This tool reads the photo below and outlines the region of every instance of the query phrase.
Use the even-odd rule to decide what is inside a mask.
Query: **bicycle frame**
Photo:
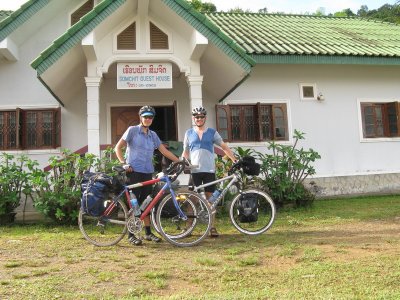
[[[113,202],[104,212],[103,216],[107,217],[114,208],[117,202],[116,200],[122,197],[124,193],[130,210],[132,207],[130,200],[129,190],[136,188],[144,186],[153,185],[161,181],[166,183],[157,194],[147,206],[140,216],[140,220],[144,220],[144,219],[158,202],[162,197],[168,188],[173,198],[173,202],[179,214],[183,219],[183,220],[187,220],[187,216],[181,210],[176,199],[176,196],[171,184],[171,181],[168,175],[161,176],[162,177],[142,182],[134,184],[124,186],[124,190],[120,194],[113,198]]]
[[[234,174],[226,176],[226,177],[204,184],[197,186],[193,185],[193,190],[199,194],[199,190],[205,187],[229,180],[231,180],[230,181],[221,192],[221,193],[217,198],[211,205],[212,210],[215,210],[216,207],[228,190],[232,185],[239,181],[239,175],[235,173]]]

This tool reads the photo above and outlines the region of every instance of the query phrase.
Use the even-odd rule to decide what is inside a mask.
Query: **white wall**
[[[290,108],[289,112],[291,127],[306,133],[306,139],[298,145],[302,147],[314,149],[322,156],[315,164],[318,176],[376,174],[390,172],[400,172],[400,160],[398,156],[400,152],[400,141],[361,142],[360,124],[358,106],[358,99],[370,99],[394,101],[400,101],[400,68],[396,67],[323,65],[257,65],[249,78],[225,100],[245,100],[252,99],[256,102],[260,100],[287,100]],[[300,100],[299,83],[316,83],[318,91],[322,92],[325,97],[324,101],[311,100],[305,101]],[[255,148],[260,151],[266,151],[265,143]]]

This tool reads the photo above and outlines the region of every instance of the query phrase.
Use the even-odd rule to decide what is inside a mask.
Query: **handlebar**
[[[243,160],[241,159],[240,158],[237,162],[233,163],[229,170],[228,169],[228,174],[230,175],[234,173],[237,170],[241,168],[243,164]]]
[[[164,170],[163,171],[164,174],[170,176],[171,181],[175,181],[178,176],[184,171],[186,165],[186,161],[184,160],[179,160],[181,161],[174,162],[169,165],[169,167]]]

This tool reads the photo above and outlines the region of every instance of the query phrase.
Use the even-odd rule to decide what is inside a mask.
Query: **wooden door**
[[[140,107],[111,107],[111,124],[112,144],[115,145],[119,140],[128,127],[131,126],[138,125],[140,120],[138,114]]]

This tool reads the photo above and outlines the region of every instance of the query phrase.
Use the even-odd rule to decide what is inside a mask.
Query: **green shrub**
[[[22,197],[25,197],[31,193],[29,182],[30,180],[30,173],[29,169],[37,163],[31,160],[24,155],[17,157],[13,155],[5,153],[1,153],[0,158],[0,215],[7,215],[14,212],[14,210],[20,205]]]
[[[105,155],[101,159],[96,157],[92,154],[87,154],[83,156],[73,153],[68,150],[63,150],[61,157],[52,157],[49,161],[51,167],[51,171],[43,171],[36,169],[32,180],[32,184],[36,195],[33,200],[35,208],[46,216],[58,223],[67,224],[76,223],[77,217],[79,212],[79,208],[81,195],[81,189],[80,185],[84,172],[91,169],[95,171],[100,171],[110,173],[112,166],[118,162],[113,160],[110,154],[113,150],[107,150]]]
[[[298,141],[304,139],[304,133],[295,130],[294,135],[295,142],[292,146],[279,144],[274,142],[269,142],[268,149],[273,152],[270,154],[257,153],[261,163],[262,183],[266,188],[273,199],[278,206],[282,206],[286,204],[290,204],[296,206],[307,206],[311,204],[316,197],[305,188],[303,182],[309,176],[315,174],[315,170],[312,163],[321,158],[319,154],[312,149],[306,150],[302,148],[298,149],[296,148]]]

